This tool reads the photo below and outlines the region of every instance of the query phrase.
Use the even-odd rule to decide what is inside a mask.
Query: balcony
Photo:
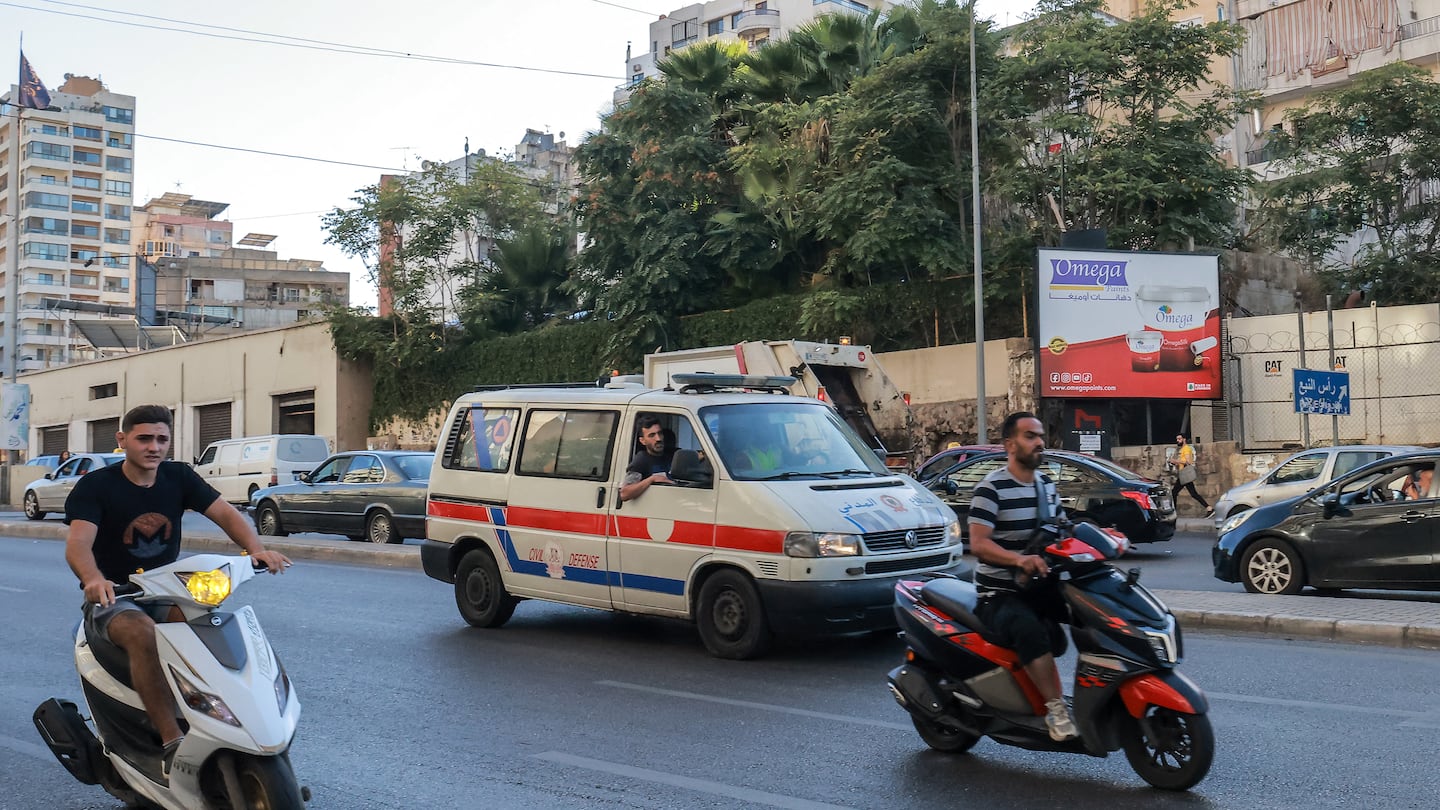
[[[854,0],[812,0],[813,6],[819,6],[826,5],[836,7],[832,8],[817,9],[819,13],[832,13],[836,11],[842,10],[862,15],[868,14],[871,10],[871,8]]]
[[[780,11],[766,8],[749,10],[741,13],[735,18],[734,27],[734,32],[741,36],[757,33],[763,31],[778,31],[780,27]]]
[[[21,331],[22,338],[21,343],[26,344],[57,345],[63,345],[69,342],[67,337],[62,333],[45,332],[38,330],[34,330],[27,329]]]

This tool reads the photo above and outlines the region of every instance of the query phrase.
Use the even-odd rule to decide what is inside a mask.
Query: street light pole
[[[978,445],[987,443],[987,416],[985,373],[985,353],[981,229],[981,206],[976,53],[976,0],[970,0],[970,27],[969,40],[971,154],[972,182],[972,214],[974,277],[974,298],[977,398],[976,420]]]

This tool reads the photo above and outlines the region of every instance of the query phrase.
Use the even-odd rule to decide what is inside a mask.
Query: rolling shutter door
[[[119,431],[121,422],[119,417],[93,421],[89,423],[90,447],[88,451],[98,453],[110,453],[116,448],[116,435]]]
[[[68,426],[56,426],[54,427],[41,428],[40,436],[41,442],[40,455],[57,455],[68,448]]]
[[[197,427],[197,435],[196,454],[202,453],[213,442],[231,438],[231,413],[232,403],[227,402],[196,407]]]

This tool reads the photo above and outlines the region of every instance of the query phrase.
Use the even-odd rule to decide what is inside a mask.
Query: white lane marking
[[[50,760],[54,758],[52,753],[47,746],[0,734],[0,747],[19,753],[46,760]]]
[[[1384,708],[1288,699],[1262,697],[1223,693],[1209,692],[1208,697],[1219,700],[1275,706],[1291,707],[1327,711],[1339,711],[1355,713],[1400,717],[1415,719],[1424,718],[1431,713],[1411,710]]]
[[[914,729],[912,724],[820,712],[778,705],[725,698],[697,693],[665,689],[624,682],[604,680],[595,682],[599,685],[679,698],[720,704],[771,712],[795,715],[859,725],[906,731]]]
[[[28,593],[28,590],[13,587],[0,585],[0,591],[5,591],[15,593]]]
[[[840,810],[843,806],[823,803],[664,772],[567,754],[555,750],[534,755],[535,758],[557,763],[675,787],[702,793],[788,810]]]

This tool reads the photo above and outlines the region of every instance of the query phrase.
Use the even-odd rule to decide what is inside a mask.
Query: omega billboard
[[[1118,398],[1213,399],[1221,397],[1221,375],[1218,256],[1044,248],[1039,250],[1038,363],[1041,396],[1059,398]]]

